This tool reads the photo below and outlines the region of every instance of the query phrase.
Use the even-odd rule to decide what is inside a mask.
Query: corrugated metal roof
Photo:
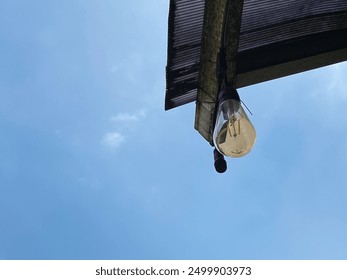
[[[244,3],[237,63],[238,87],[245,86],[271,79],[295,73],[347,59],[346,51],[347,45],[347,0],[341,0],[252,0],[245,0]],[[167,86],[165,108],[170,109],[194,101],[196,97],[198,84],[201,43],[205,0],[170,0],[169,23],[167,77]],[[301,60],[306,58],[305,63],[290,64],[289,68],[273,71],[275,66]],[[321,61],[312,61],[306,59],[315,56],[316,60],[319,55]],[[341,54],[335,51],[345,49]],[[321,56],[333,52],[333,56],[329,55]]]
[[[200,59],[201,39],[203,26],[204,8],[204,0],[177,0],[170,2],[169,21],[168,44],[168,59],[166,72],[167,82],[167,88],[165,108],[172,108],[195,100],[197,92],[199,64]]]

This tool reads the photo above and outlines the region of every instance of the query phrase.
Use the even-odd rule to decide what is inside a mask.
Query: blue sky
[[[238,93],[254,114],[251,119],[257,131],[257,142],[253,151],[244,158],[228,160],[229,170],[224,174],[217,174],[213,169],[212,147],[193,129],[195,108],[192,103],[165,113],[164,108],[168,1],[146,0],[125,1],[109,0],[14,1],[6,0],[0,3],[0,259],[347,259],[347,117],[345,110],[347,103],[346,77],[347,64],[339,64],[242,89]]]

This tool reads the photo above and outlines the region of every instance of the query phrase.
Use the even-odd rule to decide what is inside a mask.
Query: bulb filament
[[[236,136],[241,134],[240,127],[240,120],[237,120],[237,129],[235,126],[236,121],[236,117],[234,116],[232,116],[229,121],[229,129],[228,129],[230,137],[236,137]],[[230,133],[232,133],[231,130],[233,130],[233,135]]]

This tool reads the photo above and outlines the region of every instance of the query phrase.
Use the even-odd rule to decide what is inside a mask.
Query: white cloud
[[[117,149],[125,140],[124,136],[121,133],[117,132],[110,132],[105,134],[102,140],[102,144],[112,149]]]
[[[138,120],[138,116],[134,114],[122,113],[119,114],[115,116],[111,116],[110,120],[114,122],[118,122],[117,121],[121,122],[136,121]]]
[[[116,122],[118,127],[118,129],[117,127],[118,132],[114,131],[115,132],[109,132],[105,134],[104,135],[101,142],[103,145],[113,150],[117,149],[124,141],[125,143],[125,137],[123,133],[119,132],[119,130],[124,131],[126,132],[129,128],[134,126],[129,126],[130,122],[132,124],[137,122],[146,117],[146,109],[142,109],[133,114],[127,113],[120,113],[116,115],[112,116],[108,119],[112,122]]]
[[[115,122],[134,122],[146,117],[146,111],[145,109],[141,109],[141,110],[137,112],[134,114],[124,113],[120,113],[114,116],[111,116],[110,121]]]

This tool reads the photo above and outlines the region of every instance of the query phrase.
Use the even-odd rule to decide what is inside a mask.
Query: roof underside
[[[244,0],[238,51],[237,66],[237,84],[238,88],[304,71],[342,61],[347,60],[347,0],[342,0]],[[166,72],[167,84],[165,108],[170,109],[196,100],[200,65],[200,58],[205,0],[170,0],[168,43],[168,59]]]

